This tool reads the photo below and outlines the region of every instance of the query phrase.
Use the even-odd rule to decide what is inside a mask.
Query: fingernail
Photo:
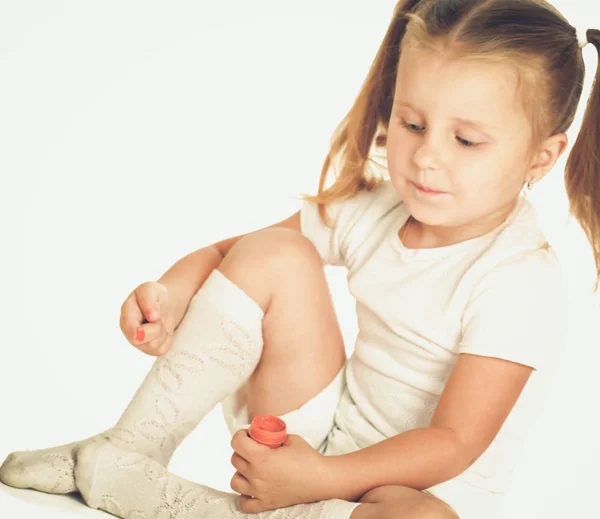
[[[136,340],[139,342],[143,341],[145,337],[145,333],[143,329],[140,327],[138,327],[136,333]]]

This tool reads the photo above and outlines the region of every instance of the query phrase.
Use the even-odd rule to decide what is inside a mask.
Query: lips
[[[425,187],[419,184],[413,182],[413,184],[416,188],[425,193],[430,194],[444,194],[444,192],[439,191]]]

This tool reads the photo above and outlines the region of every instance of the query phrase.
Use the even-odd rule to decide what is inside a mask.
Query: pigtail
[[[325,224],[329,225],[325,211],[325,205],[334,201],[349,199],[362,190],[372,190],[380,184],[381,180],[369,176],[367,165],[376,134],[382,124],[387,127],[392,106],[401,42],[406,30],[407,19],[406,14],[414,11],[423,0],[401,0],[396,5],[392,20],[365,81],[351,109],[337,127],[332,137],[329,151],[322,167],[317,196],[303,194],[301,198],[317,203],[320,217]],[[325,185],[327,177],[332,166],[338,162],[342,165],[333,184],[325,190]],[[376,145],[380,146],[386,142],[378,138]]]
[[[565,185],[570,204],[570,213],[577,219],[585,233],[592,247],[597,273],[597,278],[593,290],[598,290],[600,279],[600,63],[599,63],[580,131],[567,160],[565,174]],[[595,46],[600,58],[600,30],[590,29],[587,33],[588,42]]]

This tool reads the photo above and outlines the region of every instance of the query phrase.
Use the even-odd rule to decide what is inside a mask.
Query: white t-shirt
[[[326,264],[346,267],[349,289],[356,301],[358,332],[354,350],[346,369],[347,395],[342,399],[336,418],[336,427],[352,436],[353,445],[342,450],[361,449],[408,430],[427,426],[460,352],[502,358],[535,368],[524,390],[501,430],[484,454],[451,484],[445,482],[428,490],[451,504],[459,484],[496,497],[506,492],[522,443],[541,403],[547,374],[553,370],[566,336],[567,318],[566,284],[557,259],[540,228],[533,206],[522,196],[505,222],[486,235],[446,247],[412,250],[405,247],[397,234],[410,215],[390,181],[384,181],[375,191],[358,193],[354,198],[326,206],[334,228],[324,226],[314,204],[304,200],[301,211],[301,230],[316,247]],[[460,504],[453,503],[460,516]]]

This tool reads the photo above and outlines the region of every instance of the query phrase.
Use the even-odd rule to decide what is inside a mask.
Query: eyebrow
[[[454,117],[452,120],[461,124],[483,130],[488,129],[496,131],[501,130],[497,127],[482,122],[469,120],[462,118]],[[401,106],[405,106],[410,108],[417,112],[422,114],[422,111],[410,103],[406,101],[398,101],[397,105]]]

